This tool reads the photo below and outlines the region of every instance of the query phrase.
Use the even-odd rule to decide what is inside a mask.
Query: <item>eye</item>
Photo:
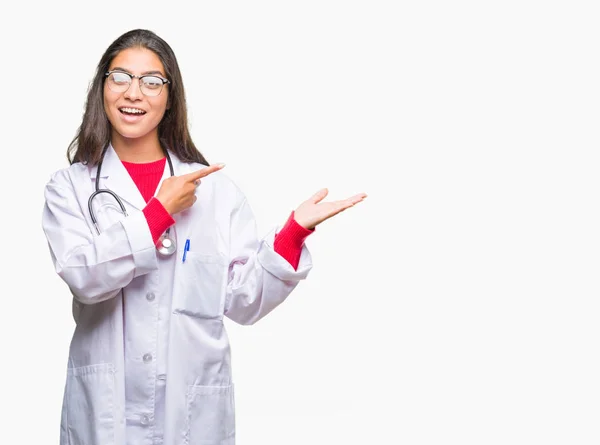
[[[111,74],[109,78],[110,81],[117,85],[123,85],[128,84],[131,82],[131,78],[128,74],[124,73],[116,72]]]
[[[153,76],[146,76],[142,78],[142,81],[145,87],[151,90],[161,89],[163,82],[160,78]]]

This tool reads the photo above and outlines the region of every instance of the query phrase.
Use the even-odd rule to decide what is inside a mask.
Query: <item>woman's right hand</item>
[[[156,197],[171,216],[192,206],[196,200],[195,190],[200,184],[201,178],[221,169],[226,165],[224,164],[217,164],[186,174],[178,176],[173,176],[168,178],[163,181]]]

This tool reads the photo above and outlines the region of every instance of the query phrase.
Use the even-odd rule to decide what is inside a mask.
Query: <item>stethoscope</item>
[[[99,189],[99,181],[101,168],[104,156],[108,147],[108,145],[104,150],[98,164],[95,183],[95,191],[89,196],[88,204],[89,214],[99,236],[100,232],[92,205],[93,198],[101,193],[107,193],[114,197],[121,209],[122,214],[126,217],[128,216],[127,212],[123,203],[119,196],[109,189]],[[171,256],[176,250],[176,244],[175,239],[170,236],[170,228],[167,228],[166,232],[161,235],[157,248],[158,253],[164,256]],[[171,176],[174,176],[174,171],[171,159],[166,149],[165,151],[166,157],[168,162]]]

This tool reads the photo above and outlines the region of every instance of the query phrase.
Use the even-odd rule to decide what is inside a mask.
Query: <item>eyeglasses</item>
[[[164,84],[170,84],[169,80],[156,75],[149,75],[137,76],[121,71],[110,71],[105,73],[107,79],[107,83],[110,90],[117,93],[124,93],[129,89],[134,78],[138,79],[141,92],[146,96],[154,97],[159,95],[163,88]]]

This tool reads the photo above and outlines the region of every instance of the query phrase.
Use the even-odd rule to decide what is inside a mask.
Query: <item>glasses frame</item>
[[[165,84],[172,84],[169,80],[160,76],[156,74],[149,74],[138,76],[124,71],[118,70],[112,70],[105,73],[105,78],[108,78],[111,74],[116,73],[124,74],[130,77],[130,82],[128,88],[122,92],[116,92],[119,93],[124,93],[128,91],[132,84],[134,78],[138,78],[138,85],[143,95],[149,97],[156,97],[161,94]],[[142,89],[141,80],[146,77],[152,77],[160,79],[162,81],[162,85],[159,93],[154,96],[148,95],[144,93]],[[115,92],[117,91],[113,91],[111,88],[111,91]],[[110,84],[108,87],[110,88]]]

